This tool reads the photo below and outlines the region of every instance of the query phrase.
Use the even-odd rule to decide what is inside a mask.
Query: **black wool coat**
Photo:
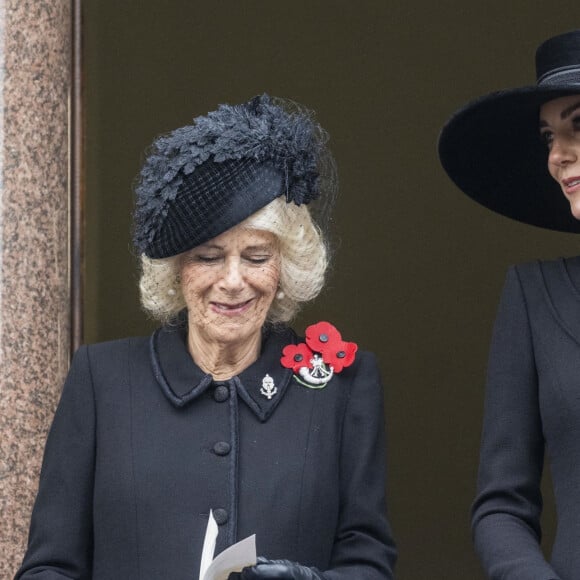
[[[473,508],[473,529],[476,548],[489,578],[495,580],[580,580],[580,258],[523,264],[512,268],[508,273],[497,317],[490,354],[477,495]],[[540,547],[542,498],[540,485],[545,456],[549,461],[558,515],[558,528],[549,562]]]
[[[385,447],[383,423],[383,394],[376,362],[372,354],[359,351],[353,364],[334,376],[324,389],[311,389],[300,385],[280,362],[283,347],[298,340],[289,328],[266,333],[260,358],[240,375],[219,383],[197,368],[187,350],[184,330],[160,329],[150,338],[135,338],[81,347],[74,358],[47,442],[38,495],[33,512],[27,553],[16,579],[169,580],[197,580],[208,513],[212,509],[220,528],[216,552],[255,532],[258,554],[270,558],[285,558],[322,569],[331,580],[391,580],[395,551],[385,507]],[[269,373],[278,391],[269,399],[260,393],[263,377]]]

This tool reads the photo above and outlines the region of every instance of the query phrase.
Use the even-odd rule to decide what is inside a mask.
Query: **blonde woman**
[[[323,322],[310,326],[301,339],[287,325],[301,304],[314,298],[322,288],[327,264],[326,244],[307,207],[309,203],[332,195],[333,167],[323,131],[304,110],[292,110],[265,95],[238,106],[226,105],[155,141],[136,186],[135,245],[142,258],[141,296],[144,307],[163,324],[152,336],[82,347],[75,357],[50,434],[31,527],[29,548],[17,578],[30,579],[161,580],[195,578],[199,569],[202,544],[211,509],[219,528],[216,553],[255,532],[259,562],[239,572],[244,579],[279,578],[310,580],[351,579],[385,580],[392,578],[395,551],[386,514],[382,390],[375,358],[344,339],[333,325]]]

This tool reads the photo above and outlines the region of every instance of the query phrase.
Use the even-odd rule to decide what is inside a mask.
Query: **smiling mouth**
[[[563,192],[565,196],[569,197],[576,196],[580,191],[580,176],[574,176],[560,180],[560,185]]]
[[[221,313],[230,314],[234,314],[245,311],[252,301],[254,299],[249,299],[249,300],[242,302],[234,304],[221,303],[217,302],[211,302],[211,305],[214,310]]]

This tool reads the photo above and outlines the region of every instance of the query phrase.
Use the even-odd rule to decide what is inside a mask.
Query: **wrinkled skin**
[[[280,272],[280,256],[277,239],[271,232],[252,229],[239,225],[181,255],[180,260],[181,287],[188,310],[188,343],[190,352],[198,366],[217,379],[226,379],[238,374],[258,358],[261,341],[261,331],[278,288]]]

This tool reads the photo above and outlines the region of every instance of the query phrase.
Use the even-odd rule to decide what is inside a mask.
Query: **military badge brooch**
[[[286,368],[291,368],[294,373],[294,379],[303,386],[314,389],[322,389],[327,385],[335,373],[339,373],[354,362],[357,349],[357,343],[343,341],[340,332],[330,323],[323,321],[308,327],[305,332],[305,343],[287,345],[282,351],[281,364]]]

